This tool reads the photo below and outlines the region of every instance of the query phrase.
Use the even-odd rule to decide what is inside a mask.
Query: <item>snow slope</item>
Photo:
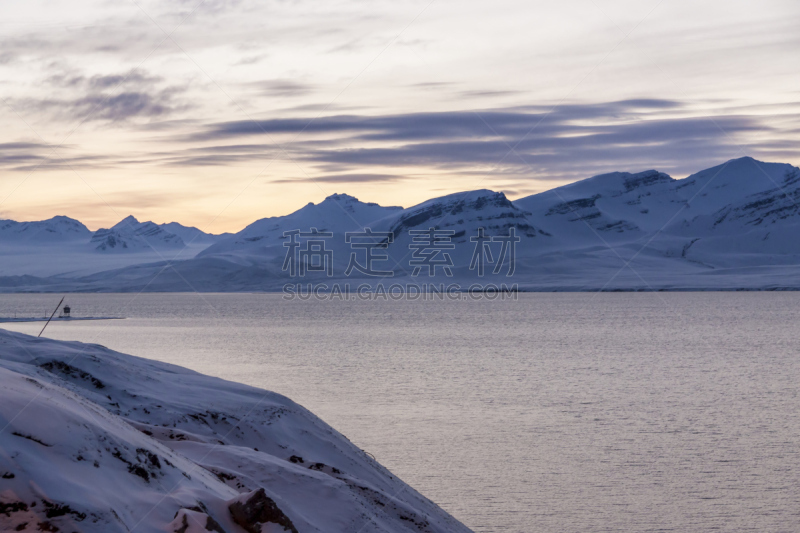
[[[307,410],[277,394],[207,376],[174,366],[121,354],[96,345],[40,339],[0,330],[0,529],[6,531],[156,532],[161,531],[242,533],[246,532],[468,532],[466,528],[396,477]]]

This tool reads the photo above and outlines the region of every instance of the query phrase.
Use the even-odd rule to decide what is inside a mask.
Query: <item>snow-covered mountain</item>
[[[289,281],[318,282],[359,280],[365,283],[392,280],[415,281],[415,253],[411,247],[417,237],[412,232],[427,232],[432,227],[449,232],[446,240],[456,248],[447,251],[450,271],[456,276],[471,276],[469,265],[474,246],[469,238],[483,227],[488,238],[507,235],[513,226],[518,238],[534,250],[551,246],[552,237],[529,223],[524,213],[501,193],[485,190],[479,190],[437,198],[407,209],[366,204],[346,195],[333,195],[318,205],[310,204],[289,216],[264,219],[253,224],[238,234],[206,249],[191,260],[170,263],[170,268],[165,270],[163,262],[134,266],[87,276],[80,281],[88,288],[110,287],[123,291],[155,290],[247,291],[257,290],[276,291]],[[289,239],[282,234],[287,231],[309,232],[313,229],[331,234],[324,239],[324,249],[332,254],[331,278],[324,272],[309,272],[300,277],[293,277],[291,270],[283,268],[287,259]],[[346,274],[354,253],[365,254],[364,249],[354,248],[347,240],[347,232],[362,233],[368,229],[375,234],[384,232],[393,234],[392,242],[376,252],[388,257],[372,264],[373,275],[364,275],[356,269]],[[494,256],[499,256],[503,244],[490,242]],[[366,238],[372,244],[380,244],[384,237]],[[433,274],[442,274],[442,268],[435,266]],[[359,256],[358,262],[366,267],[365,257]],[[125,278],[124,286],[117,284]]]
[[[83,224],[77,220],[64,216],[58,216],[42,221],[20,222],[9,220],[0,220],[0,245],[31,246],[56,246],[63,245],[74,246],[89,243],[92,249],[100,252],[121,251],[133,252],[142,251],[180,249],[188,244],[199,245],[209,245],[231,236],[230,234],[215,235],[206,233],[194,227],[188,227],[175,222],[160,224],[152,222],[139,222],[134,216],[128,216],[110,228],[102,229],[92,232]]]
[[[499,255],[503,245],[491,242],[492,237],[508,236],[512,227],[520,242],[516,245],[519,250],[542,250],[553,246],[552,235],[532,223],[525,212],[517,207],[501,193],[484,189],[453,194],[433,199],[403,210],[370,224],[372,231],[391,233],[392,241],[387,248],[389,256],[388,265],[395,273],[394,277],[427,274],[429,267],[420,264],[419,258],[424,256],[430,250],[418,248],[419,243],[428,239],[427,232],[434,228],[434,238],[441,236],[442,250],[436,255],[443,267],[434,267],[434,273],[443,272],[442,268],[451,265],[450,271],[468,276],[471,260],[475,247],[471,239],[479,235],[480,230],[487,239],[486,245],[495,260]]]
[[[28,222],[18,222],[10,220],[0,220],[0,243],[9,243],[29,245],[33,246],[40,245],[51,245],[61,243],[71,243],[77,241],[87,241],[91,235],[90,230],[80,222],[65,216],[56,216],[48,220]]]
[[[683,200],[671,194],[676,180],[663,173],[652,170],[634,174],[619,172],[597,176],[569,185],[517,200],[513,203],[550,233],[555,235],[563,248],[577,247],[624,239],[635,239],[660,226],[683,204]]]
[[[351,196],[337,194],[285,216],[263,219],[206,247],[194,259],[142,262],[76,279],[82,290],[197,290],[220,291],[279,290],[288,282],[332,280],[351,280],[373,284],[385,278],[417,282],[446,281],[463,285],[491,280],[518,284],[520,290],[615,290],[765,288],[800,288],[800,245],[797,236],[800,195],[800,170],[790,165],[757,161],[745,156],[677,180],[655,169],[636,173],[619,172],[601,175],[514,201],[497,192],[481,190],[452,194],[405,209],[360,202]],[[311,272],[308,244],[321,241],[331,268],[322,272]],[[373,271],[353,266],[366,262],[367,249],[383,258]],[[163,247],[175,234],[151,226],[152,236]],[[512,261],[506,240],[514,239],[514,269],[499,268]],[[60,285],[49,280],[40,283],[49,290],[69,289],[72,284]],[[27,286],[20,279],[10,279],[0,284],[12,287]],[[485,259],[491,273],[480,276],[479,258]],[[290,264],[306,265],[306,275],[296,275]],[[372,236],[360,237],[353,234],[370,229]],[[434,242],[433,250],[421,245]]]
[[[402,207],[384,207],[374,203],[366,203],[346,194],[333,194],[318,204],[310,203],[297,211],[288,215],[261,219],[249,225],[241,231],[214,244],[199,254],[199,256],[266,254],[271,250],[283,253],[284,232],[294,230],[309,231],[314,228],[321,232],[334,232],[344,238],[344,232],[359,230],[371,222],[401,211]]]
[[[101,252],[128,252],[148,250],[159,250],[180,249],[185,247],[185,243],[178,235],[169,232],[153,222],[139,222],[134,216],[128,216],[109,229],[99,229],[93,235],[89,244],[94,250]]]
[[[218,263],[211,267],[211,260],[224,260],[238,265],[237,278],[248,269],[252,286],[273,291],[292,274],[283,269],[287,257],[289,240],[283,233],[289,231],[307,232],[298,237],[300,243],[314,229],[330,236],[319,238],[325,241],[324,248],[331,253],[333,277],[344,278],[354,250],[352,243],[361,239],[352,235],[369,230],[376,234],[391,234],[393,239],[385,247],[388,258],[373,270],[384,272],[393,271],[392,277],[406,277],[414,272],[412,245],[415,240],[414,232],[427,231],[433,227],[448,232],[447,241],[456,248],[448,253],[452,261],[452,269],[468,268],[472,251],[471,237],[482,227],[488,237],[508,234],[512,226],[525,242],[537,239],[545,246],[550,237],[547,233],[532,226],[521,211],[501,193],[485,190],[454,194],[430,200],[408,209],[363,203],[353,197],[341,194],[330,196],[318,205],[310,204],[290,215],[259,220],[232,237],[211,246],[199,254],[196,260],[176,266],[184,277],[203,277],[204,283],[214,283],[199,272],[204,269],[219,267]],[[379,236],[362,241],[378,245],[386,236]],[[308,279],[328,278],[322,274],[307,274]],[[497,243],[496,253],[501,249]]]
[[[78,221],[67,217],[59,216],[49,220],[33,222],[0,221],[0,276],[54,276],[73,278],[78,276],[145,263],[168,260],[191,258],[211,244],[229,235],[212,235],[177,223],[157,224],[150,222],[141,223],[133,217],[128,217],[112,227],[92,232]]]
[[[716,211],[698,216],[690,220],[670,225],[665,231],[691,240],[684,253],[685,257],[710,264],[745,264],[754,265],[777,264],[800,264],[800,206],[800,170],[789,165],[759,164],[764,171],[755,176],[760,179],[757,188],[754,183],[749,184],[756,192],[734,200]]]
[[[733,160],[678,180],[654,170],[634,174],[617,172],[598,176],[517,200],[513,204],[530,213],[529,217],[551,231],[563,241],[570,241],[567,246],[591,242],[635,240],[654,233],[667,230],[706,215],[710,215],[760,193],[774,189],[797,169],[788,164],[765,163],[747,157]]]
[[[48,340],[0,330],[0,481],[0,531],[157,532],[203,533],[210,531],[229,533],[263,532],[376,533],[380,532],[467,533],[468,529],[395,476],[308,410],[277,394],[207,376],[180,367],[121,354],[96,345]]]

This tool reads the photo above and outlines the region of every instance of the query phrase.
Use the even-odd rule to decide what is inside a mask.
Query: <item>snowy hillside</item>
[[[359,533],[396,532],[465,533],[469,530],[397,478],[306,409],[277,394],[209,377],[178,367],[117,353],[96,345],[46,340],[0,330],[0,531],[157,532],[244,532]]]
[[[87,241],[91,235],[90,230],[80,222],[65,216],[57,216],[48,220],[31,222],[17,222],[10,220],[0,220],[0,244],[16,243],[34,246],[39,245],[51,245],[55,243],[66,243],[76,241]]]

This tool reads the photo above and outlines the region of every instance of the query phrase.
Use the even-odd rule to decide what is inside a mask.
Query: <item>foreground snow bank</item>
[[[0,330],[0,531],[175,532],[353,532],[465,532],[469,530],[403,482],[306,409],[277,394],[195,373],[183,368],[113,352],[101,346],[41,339]]]

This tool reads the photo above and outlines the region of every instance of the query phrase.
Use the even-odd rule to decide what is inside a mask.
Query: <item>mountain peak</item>
[[[57,215],[52,217],[49,221],[58,222],[64,222],[72,224],[81,224],[80,221],[64,215]]]
[[[325,198],[325,200],[316,205],[319,206],[330,206],[332,205],[345,206],[346,209],[351,210],[355,208],[360,208],[371,207],[383,209],[394,210],[402,209],[401,207],[391,206],[382,206],[373,202],[363,202],[353,196],[342,193],[335,193]],[[315,205],[316,204],[310,203],[307,207]]]
[[[122,229],[129,229],[133,226],[139,225],[140,223],[133,215],[129,215],[123,219],[118,223],[114,225],[111,229],[119,230]]]
[[[734,158],[723,163],[698,172],[697,174],[704,172],[720,170],[720,169],[730,169],[757,170],[756,167],[765,167],[773,165],[778,165],[789,166],[781,163],[773,163],[761,161],[750,156],[742,156],[744,157]]]
[[[325,202],[329,200],[333,201],[356,202],[360,201],[356,198],[347,194],[339,193],[335,193],[325,198]]]
[[[738,187],[740,193],[751,194],[776,187],[786,179],[787,174],[791,174],[797,171],[796,167],[789,164],[765,162],[753,158],[749,156],[734,159],[691,175],[684,180],[688,183],[694,180],[704,183],[708,183],[715,189],[722,187]]]
[[[746,163],[753,164],[751,163],[762,164],[771,164],[765,161],[762,161],[751,156],[744,156],[737,158],[733,158],[722,164],[739,164]]]

